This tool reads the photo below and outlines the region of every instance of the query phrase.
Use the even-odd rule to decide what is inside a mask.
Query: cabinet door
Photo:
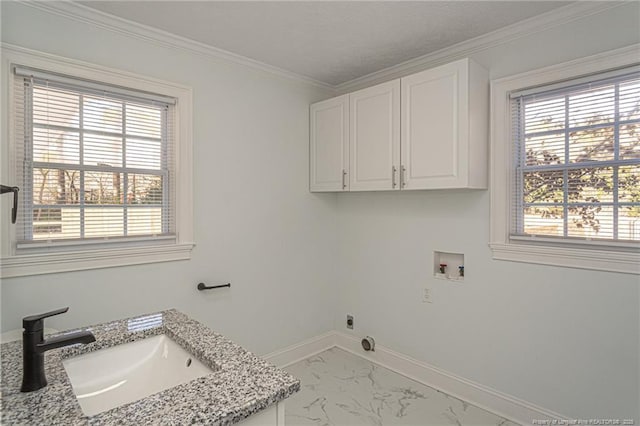
[[[285,424],[284,402],[279,402],[275,406],[269,407],[260,412],[255,414],[240,422],[239,423],[240,426],[284,426]]]
[[[386,190],[399,189],[397,182],[397,171],[399,166],[400,146],[400,80],[395,80],[355,92],[350,94],[350,191]]]
[[[348,177],[347,175],[349,150],[349,94],[310,105],[310,192],[337,191],[348,191]]]
[[[468,63],[466,59],[402,78],[402,141],[401,145],[402,183],[403,189],[421,189],[463,187],[466,185],[466,164],[468,153],[466,143],[468,136],[468,116]]]

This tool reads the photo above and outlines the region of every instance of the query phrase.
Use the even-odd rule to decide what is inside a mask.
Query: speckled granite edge
[[[87,345],[80,345],[49,351],[45,354],[45,369],[49,386],[35,392],[23,393],[19,391],[22,378],[22,341],[11,342],[0,345],[2,375],[1,379],[2,407],[0,422],[5,425],[100,425],[123,424],[150,425],[167,424],[190,424],[228,425],[236,423],[265,408],[285,399],[300,389],[299,380],[256,356],[200,323],[175,310],[170,310],[91,326],[81,329],[93,331],[97,342]],[[62,363],[66,358],[154,336],[164,333],[214,371],[209,375],[91,417],[84,416],[75,397]]]

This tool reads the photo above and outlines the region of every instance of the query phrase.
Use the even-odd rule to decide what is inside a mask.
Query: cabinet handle
[[[347,173],[346,170],[343,169],[342,172],[342,189],[346,189],[346,177]]]
[[[401,171],[400,180],[401,188],[407,187],[406,186],[406,178],[405,174],[406,172],[406,168],[405,166],[401,166]]]
[[[396,188],[397,184],[396,183],[396,174],[397,170],[395,166],[392,166],[392,188]]]

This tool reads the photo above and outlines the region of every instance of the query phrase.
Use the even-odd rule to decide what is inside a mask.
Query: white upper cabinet
[[[483,188],[487,187],[487,152],[488,98],[489,92],[487,72],[469,59],[465,59],[415,74],[401,79],[402,93],[402,132],[401,151],[402,189]]]
[[[488,106],[489,86],[487,71],[468,58],[315,104],[311,106],[311,191],[357,191],[473,188],[482,189],[487,187]]]
[[[350,187],[350,191],[391,190],[397,188],[394,172],[399,167],[400,153],[400,81],[396,80],[358,91],[350,94]]]
[[[310,192],[332,192],[348,190],[349,147],[349,95],[344,95],[311,105],[310,110]]]

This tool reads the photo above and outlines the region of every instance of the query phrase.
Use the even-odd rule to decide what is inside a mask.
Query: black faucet
[[[69,307],[64,308],[42,314],[34,315],[23,318],[23,379],[21,388],[21,392],[33,392],[46,386],[47,382],[44,370],[44,353],[49,350],[80,343],[85,344],[95,342],[95,337],[90,331],[81,331],[59,336],[44,340],[44,318],[68,312]]]
[[[12,218],[11,220],[14,225],[16,222],[17,216],[18,198],[18,194],[19,188],[14,186],[15,187],[12,187],[4,185],[0,185],[0,194],[9,193],[9,192],[13,193],[13,197]]]

